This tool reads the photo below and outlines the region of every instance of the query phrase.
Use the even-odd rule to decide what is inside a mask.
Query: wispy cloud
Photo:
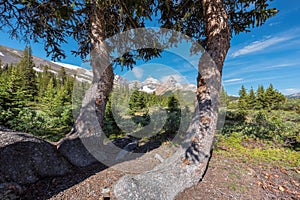
[[[238,50],[237,50],[230,55],[230,56],[234,58],[243,55],[245,55],[256,52],[261,51],[271,46],[282,42],[287,41],[291,39],[291,37],[285,36],[281,37],[270,37],[266,39],[253,42],[250,44]]]
[[[279,24],[280,24],[279,20],[278,22],[274,22],[267,24],[271,27],[275,26]]]
[[[141,79],[143,77],[144,71],[143,69],[139,68],[133,68],[132,71],[135,76],[137,79]]]
[[[236,78],[234,79],[230,79],[222,81],[225,83],[228,83],[239,82],[243,80],[242,78]]]
[[[279,64],[270,66],[262,67],[262,69],[271,69],[285,67],[295,66],[299,64],[300,63],[282,63],[284,64]]]
[[[252,62],[246,63],[240,65],[238,70],[236,70],[236,66],[232,65],[225,66],[227,67],[231,67],[231,71],[228,73],[224,74],[224,79],[228,79],[236,77],[243,77],[246,75],[255,73],[260,72],[265,72],[278,70],[284,68],[290,68],[300,66],[300,61],[295,61],[291,62],[287,59],[283,58],[279,58],[277,59],[268,60],[268,59],[253,64]]]

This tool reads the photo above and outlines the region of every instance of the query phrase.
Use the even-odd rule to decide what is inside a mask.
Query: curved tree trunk
[[[91,44],[90,62],[93,70],[93,81],[88,91],[86,92],[78,118],[77,118],[72,131],[64,138],[58,142],[58,151],[70,162],[76,166],[87,166],[95,162],[98,162],[91,153],[91,149],[87,149],[86,145],[90,145],[91,141],[97,141],[98,143],[93,145],[99,146],[103,140],[103,134],[102,130],[104,123],[105,110],[109,95],[112,90],[114,77],[113,69],[109,59],[109,53],[106,48],[104,40],[105,40],[103,26],[104,20],[100,10],[95,7],[93,13],[90,17],[92,27],[91,28],[92,33]]]
[[[83,107],[80,114],[78,118],[75,123],[75,130],[81,129],[81,116],[86,110],[84,106],[87,102],[85,101],[90,101],[91,97],[90,95],[95,95],[95,99],[96,112],[98,120],[100,127],[103,127],[104,117],[106,104],[108,100],[109,95],[112,89],[114,76],[112,65],[109,58],[109,53],[105,45],[105,34],[103,29],[103,23],[105,23],[105,19],[103,19],[102,13],[100,9],[94,8],[93,15],[92,13],[90,17],[91,23],[91,33],[92,31],[91,46],[90,61],[93,71],[93,81],[90,90],[95,88],[94,94],[88,93],[85,97],[83,104]],[[81,133],[82,131],[78,131]]]
[[[202,0],[206,25],[207,46],[206,51],[202,55],[199,62],[199,72],[197,80],[197,103],[194,116],[189,128],[184,142],[172,156],[149,172],[137,175],[126,175],[119,180],[114,187],[114,194],[116,198],[121,200],[146,199],[160,199],[169,200],[173,199],[177,194],[185,189],[194,185],[201,181],[206,171],[211,156],[213,143],[218,117],[218,104],[221,82],[222,69],[225,58],[230,45],[230,29],[226,12],[222,0]]]

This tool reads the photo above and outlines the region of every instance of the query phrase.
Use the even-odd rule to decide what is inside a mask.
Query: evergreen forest
[[[50,141],[58,141],[71,131],[74,121],[79,113],[82,100],[86,91],[91,83],[78,81],[76,75],[68,75],[63,67],[56,73],[52,72],[50,66],[37,66],[42,71],[36,71],[30,47],[26,47],[22,59],[16,64],[5,64],[0,70],[0,124],[9,129],[30,133]],[[106,108],[104,125],[103,130],[110,140],[130,135],[147,140],[162,141],[170,141],[176,135],[185,133],[192,118],[194,107],[191,94],[186,94],[180,91],[169,92],[163,95],[150,94],[142,91],[136,86],[131,89],[126,85],[116,85],[110,96]],[[223,86],[220,101],[220,118],[225,117],[218,132],[218,138],[222,141],[232,137],[237,138],[249,138],[266,141],[290,148],[299,151],[299,133],[300,127],[299,123],[300,105],[299,99],[288,99],[271,84],[266,88],[260,86],[255,90],[251,87],[248,92],[243,85],[239,92],[239,97],[228,96]]]

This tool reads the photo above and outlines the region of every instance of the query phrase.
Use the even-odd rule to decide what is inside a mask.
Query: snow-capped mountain
[[[76,79],[82,82],[86,81],[87,82],[91,82],[93,78],[93,72],[90,70],[85,69],[81,67],[69,64],[56,62],[51,62],[57,65],[59,65],[65,68],[66,69],[71,70],[76,72]]]
[[[157,89],[156,93],[159,94],[163,94],[170,91],[178,91],[176,90],[184,91],[188,91],[195,92],[196,90],[196,85],[192,84],[182,84],[176,80],[177,79],[172,76],[170,76],[165,83],[161,84],[159,88]]]
[[[64,67],[67,74],[72,75],[76,75],[77,80],[81,81],[90,82],[92,81],[93,74],[91,70],[88,70],[78,66],[63,63],[50,61],[34,56],[33,55],[33,60],[35,64],[35,66],[34,70],[40,72],[44,71],[42,66],[48,66],[50,67],[49,71],[55,74],[57,74],[61,67]],[[0,45],[0,58],[2,62],[2,66],[13,63],[13,64],[18,63],[21,59],[23,55],[23,51],[18,50],[3,46]]]
[[[292,99],[300,98],[300,93],[293,93],[295,94],[288,95],[287,98]]]
[[[184,91],[188,91],[195,92],[196,90],[196,85],[192,84],[182,84],[177,81],[173,76],[170,76],[167,80],[163,82],[154,78],[150,76],[142,82],[137,80],[131,81],[126,80],[125,78],[118,75],[116,75],[115,78],[115,85],[124,85],[122,86],[128,85],[129,88],[132,89],[136,87],[137,88],[141,91],[148,93],[153,93],[154,91],[157,95],[161,95],[166,93],[167,92],[179,90]]]
[[[152,93],[157,91],[157,90],[162,84],[159,80],[152,78],[154,77],[149,76],[146,80],[144,80],[141,84],[140,90],[148,93]]]
[[[130,90],[136,87],[141,91],[148,92],[146,93],[151,93],[155,92],[157,95],[161,95],[166,93],[166,92],[179,90],[183,91],[187,91],[196,92],[196,85],[192,84],[181,84],[176,78],[172,76],[168,77],[165,81],[161,81],[154,78],[150,76],[143,81],[133,80],[135,81],[129,81],[125,78],[119,75],[115,75],[114,80],[114,85],[128,86]],[[84,69],[82,67],[64,63],[56,62],[49,61],[35,56],[33,56],[33,60],[35,64],[35,70],[39,72],[44,71],[42,66],[46,66],[46,65],[50,67],[49,71],[55,74],[57,74],[62,67],[64,67],[67,74],[76,76],[77,80],[84,82],[91,82],[93,78],[93,74],[91,70]],[[2,62],[2,67],[6,64],[14,63],[18,63],[21,59],[23,55],[23,51],[18,50],[3,46],[0,45],[0,58]]]
[[[120,85],[124,86],[129,84],[129,81],[121,76],[119,75],[115,75],[114,78],[114,85]]]

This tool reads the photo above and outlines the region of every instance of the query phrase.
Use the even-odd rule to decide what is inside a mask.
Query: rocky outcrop
[[[6,132],[0,131],[0,183],[9,182],[15,182],[19,184],[27,184],[35,182],[41,178],[50,176],[54,176],[63,175],[71,171],[71,165],[61,156],[58,153],[55,145],[33,136],[28,134],[16,132]]]
[[[65,158],[73,165],[79,167],[85,167],[98,162],[98,161],[86,148],[82,142],[83,138],[75,137],[77,138],[65,138],[59,142],[58,146],[58,150],[61,155]]]

